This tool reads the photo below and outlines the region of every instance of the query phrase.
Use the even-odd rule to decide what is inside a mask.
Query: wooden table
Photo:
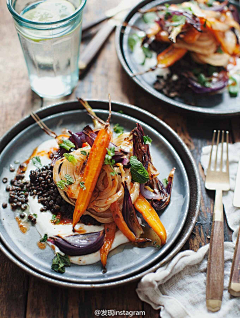
[[[190,115],[186,113],[177,113],[177,110],[157,100],[146,93],[140,88],[126,75],[117,58],[114,42],[114,35],[112,35],[84,78],[80,81],[77,91],[79,96],[86,98],[107,99],[109,92],[113,100],[125,102],[142,107],[153,113],[170,125],[186,143],[195,159],[202,177],[201,188],[202,192],[200,214],[192,234],[184,248],[195,250],[209,242],[213,207],[213,192],[206,192],[204,186],[204,176],[199,162],[202,147],[211,141],[212,129],[229,129],[232,143],[240,139],[240,132],[238,122],[239,118],[208,119]],[[145,310],[145,317],[159,317],[159,312],[154,310],[147,304],[140,301],[135,291],[137,283],[109,290],[95,290],[89,291],[58,288],[28,275],[5,257],[6,255],[0,254],[1,269],[0,274],[0,317],[26,317],[30,318],[39,317],[59,318],[64,317],[79,317],[86,318],[95,317],[94,309],[139,310]],[[43,100],[31,91],[24,59],[14,26],[13,20],[6,7],[5,0],[0,0],[1,7],[0,16],[1,25],[0,30],[1,45],[0,50],[0,72],[1,76],[0,93],[1,98],[0,117],[0,134],[3,134],[23,117],[29,114],[30,110],[36,110],[51,102]],[[85,21],[89,21],[108,8],[112,7],[118,0],[88,0],[84,15]],[[231,240],[231,233],[225,221],[225,241]],[[75,91],[65,99],[75,99]]]

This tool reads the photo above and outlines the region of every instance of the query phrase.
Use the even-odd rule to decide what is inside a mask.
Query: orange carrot
[[[124,219],[121,211],[119,207],[119,204],[116,200],[115,202],[111,204],[110,209],[112,213],[113,218],[120,231],[131,241],[134,242],[146,242],[147,240],[148,239],[142,238],[137,238],[134,234],[128,227]]]
[[[177,61],[179,60],[186,54],[187,50],[188,49],[178,48],[177,48],[172,45],[169,46],[169,47],[159,54],[158,53],[157,59],[158,65],[160,65],[163,67],[168,67],[172,65]]]
[[[138,198],[135,202],[134,205],[136,209],[140,212],[145,220],[154,231],[159,237],[161,239],[161,243],[162,245],[166,243],[166,240],[167,236],[166,231],[158,215],[154,209],[148,201],[140,194]]]
[[[89,155],[81,183],[81,185],[75,207],[73,217],[73,229],[80,218],[86,210],[88,206],[102,168],[109,143],[111,139],[111,134],[108,123],[106,126],[99,131],[97,136],[94,142]]]
[[[113,242],[115,237],[116,228],[116,224],[115,222],[104,224],[105,232],[104,242],[100,250],[101,261],[103,266],[103,268],[105,268],[107,263],[107,257],[111,248]]]

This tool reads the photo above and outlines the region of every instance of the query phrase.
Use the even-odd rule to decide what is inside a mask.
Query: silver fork
[[[229,158],[228,154],[229,134],[228,130],[226,133],[226,160],[223,159],[224,150],[223,147],[225,134],[222,130],[220,165],[218,170],[218,164],[219,160],[218,151],[220,136],[220,130],[218,130],[217,137],[215,161],[212,170],[212,155],[216,137],[216,130],[213,131],[212,145],[206,177],[205,186],[208,190],[214,190],[216,191],[211,234],[210,246],[208,259],[206,293],[206,303],[208,310],[215,312],[216,311],[220,310],[222,302],[224,274],[224,238],[223,215],[222,191],[228,191],[230,188],[229,173]],[[225,170],[223,170],[224,166],[224,160],[225,162]]]

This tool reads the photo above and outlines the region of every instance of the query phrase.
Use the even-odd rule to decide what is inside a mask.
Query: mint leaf
[[[167,187],[168,183],[168,178],[167,180],[166,178],[162,180],[162,182],[165,188]]]
[[[59,189],[64,190],[64,189],[67,184],[65,180],[61,180],[56,183],[58,184],[56,184]]]
[[[80,188],[83,188],[81,189],[86,190],[85,183],[86,182],[81,181],[80,184]]]
[[[131,167],[130,170],[132,177],[135,182],[141,183],[145,183],[149,180],[149,176],[147,171],[142,164],[137,158],[136,156],[131,156],[130,159],[130,163]]]
[[[54,215],[52,215],[52,217],[51,222],[55,224],[59,224],[61,220],[60,216]]]
[[[172,20],[171,25],[174,26],[184,25],[186,22],[186,17],[184,16],[173,15],[172,18]]]
[[[67,185],[70,185],[74,183],[74,179],[70,176],[71,175],[65,174],[65,178],[67,181]]]
[[[59,146],[67,150],[68,152],[71,148],[75,148],[75,146],[69,139],[65,139],[61,141],[63,142],[62,143],[61,142]]]
[[[43,167],[42,166],[41,160],[39,156],[36,156],[32,158],[32,162],[34,165],[35,166],[39,169]]]
[[[40,242],[46,242],[48,238],[48,236],[49,235],[45,234],[44,235],[40,240]]]
[[[70,162],[75,165],[77,162],[77,160],[73,154],[65,153],[62,155]]]
[[[113,128],[114,132],[120,135],[123,134],[124,130],[124,128],[118,124],[116,124]]]
[[[230,76],[229,81],[229,83],[228,90],[231,97],[236,97],[238,95],[239,89],[239,85],[237,79],[232,76]]]
[[[152,139],[148,136],[143,136],[144,143],[148,145],[151,145],[152,141]]]
[[[51,267],[55,272],[62,273],[62,275],[65,271],[65,267],[70,267],[71,265],[69,258],[67,255],[62,256],[60,253],[56,253],[52,261],[52,267]]]
[[[133,52],[136,45],[141,39],[141,37],[140,37],[136,34],[131,34],[133,35],[129,36],[128,41],[128,45],[131,51]]]

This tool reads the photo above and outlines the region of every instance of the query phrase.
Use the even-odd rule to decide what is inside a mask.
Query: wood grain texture
[[[232,263],[230,278],[229,283],[229,287],[228,289],[230,294],[231,294],[234,296],[240,296],[240,241],[240,228],[239,230],[235,248],[234,255]]]
[[[224,227],[222,221],[214,221],[213,223],[211,235],[210,245],[208,257],[207,275],[206,294],[206,301],[208,309],[212,311],[216,311],[220,310],[221,306],[223,292],[224,270]]]
[[[201,169],[200,158],[202,147],[210,143],[213,129],[228,129],[232,132],[233,123],[225,118],[217,120],[192,116],[185,113],[180,113],[174,108],[151,96],[136,85],[123,70],[119,62],[116,54],[114,33],[107,41],[84,77],[79,81],[78,86],[72,94],[60,100],[43,100],[31,91],[24,59],[14,26],[13,20],[6,7],[5,0],[0,0],[1,7],[0,14],[0,36],[1,40],[0,55],[0,71],[1,75],[0,90],[1,97],[0,106],[0,135],[7,131],[10,127],[31,111],[64,100],[74,100],[76,95],[83,98],[102,99],[107,99],[110,92],[112,100],[129,103],[144,108],[165,121],[175,130],[188,146],[199,168],[202,177],[204,177]],[[147,304],[140,301],[135,293],[136,283],[117,288],[106,290],[94,290],[90,291],[65,289],[50,285],[33,277],[29,277],[0,252],[0,261],[2,265],[0,276],[0,294],[1,298],[0,305],[0,317],[9,318],[14,317],[42,317],[46,318],[61,317],[77,317],[86,318],[97,317],[93,314],[95,309],[137,310],[146,310],[146,317],[159,318],[159,311],[155,311]],[[206,192],[204,186],[204,180],[201,178],[201,188],[202,192],[200,213],[198,220],[190,238],[183,248],[197,250],[202,246],[210,241],[214,195],[212,191]],[[119,0],[89,0],[84,10],[84,22],[90,22],[95,18],[102,15],[106,9],[112,8]],[[224,226],[225,241],[231,240],[231,233],[225,221]],[[234,131],[238,132],[240,141],[238,117],[235,121]],[[81,53],[89,40],[81,45]],[[232,134],[235,142],[237,133]]]

